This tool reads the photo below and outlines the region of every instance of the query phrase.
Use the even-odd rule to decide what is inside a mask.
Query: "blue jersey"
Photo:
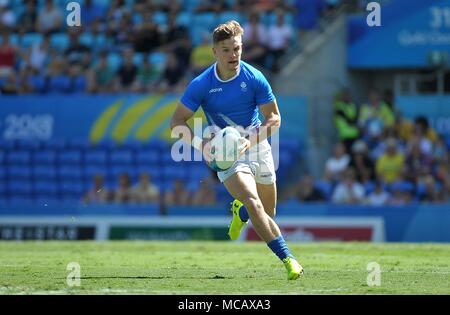
[[[262,73],[258,70],[245,62],[241,61],[239,70],[236,76],[226,81],[221,80],[217,73],[217,63],[212,65],[190,83],[181,99],[182,103],[194,112],[201,106],[208,120],[209,125],[215,125],[221,128],[228,126],[241,126],[244,128],[252,129],[260,126],[261,122],[259,118],[259,106],[275,100],[272,90],[268,82]]]

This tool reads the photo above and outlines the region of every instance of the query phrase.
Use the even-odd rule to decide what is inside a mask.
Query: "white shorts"
[[[239,160],[235,162],[233,166],[225,171],[221,171],[216,174],[222,183],[224,182],[235,173],[240,172],[248,173],[253,175],[256,183],[269,185],[275,183],[276,179],[276,175],[274,165],[271,147],[269,143],[266,139],[254,147],[249,149]]]

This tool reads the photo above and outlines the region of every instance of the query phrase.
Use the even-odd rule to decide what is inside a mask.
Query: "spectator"
[[[268,38],[270,38],[270,41],[268,41],[269,56],[271,56],[272,62],[272,71],[276,73],[279,71],[280,67],[279,62],[281,57],[285,54],[289,47],[292,39],[293,33],[291,26],[285,22],[285,17],[283,11],[277,11],[277,17],[276,24],[269,27],[268,34]]]
[[[0,88],[0,94],[7,95],[15,95],[19,94],[18,78],[15,72],[11,72],[7,77],[5,82],[2,87],[1,85]]]
[[[399,206],[405,205],[411,202],[412,200],[412,195],[410,191],[406,190],[402,190],[400,186],[396,185],[393,185],[392,192],[392,194],[388,202],[388,205]]]
[[[108,52],[104,51],[100,53],[100,58],[98,64],[94,67],[93,71],[89,73],[91,83],[90,84],[90,91],[100,93],[106,93],[114,91],[115,75],[113,68],[109,65],[108,60]]]
[[[378,179],[386,183],[392,183],[401,179],[403,173],[405,160],[404,155],[398,152],[396,140],[393,138],[389,138],[386,142],[386,152],[377,160],[376,165],[376,171]]]
[[[326,198],[322,192],[315,187],[313,177],[309,175],[307,175],[302,178],[301,182],[297,185],[295,192],[295,196],[298,201],[303,202],[315,202],[324,201],[327,199]]]
[[[425,187],[425,192],[420,198],[420,202],[439,203],[444,202],[444,197],[441,191],[438,191],[435,180],[431,175],[429,175],[424,178],[423,183]]]
[[[195,77],[205,70],[208,67],[215,62],[215,58],[212,50],[213,46],[210,42],[210,38],[204,35],[202,43],[194,48],[191,55],[191,60],[190,64],[194,77]]]
[[[132,189],[132,201],[139,203],[154,203],[159,201],[160,194],[159,189],[156,185],[152,183],[150,175],[144,173],[140,175],[139,181]]]
[[[188,205],[190,202],[190,195],[188,191],[185,187],[185,185],[184,181],[178,179],[174,181],[174,187],[172,191],[170,191],[166,192],[165,197],[165,204],[168,206],[174,205],[183,206]]]
[[[364,136],[369,143],[369,147],[373,148],[373,145],[382,134],[384,128],[393,126],[395,121],[395,117],[393,112],[385,102],[381,101],[378,92],[375,90],[371,90],[369,97],[369,104],[363,104],[360,110],[359,119],[358,123],[360,127],[364,132]]]
[[[71,93],[83,93],[88,90],[87,89],[87,80],[86,76],[81,67],[82,66],[73,65],[69,67],[68,71],[68,75],[70,83],[70,86],[68,92]]]
[[[161,79],[161,72],[153,65],[149,62],[148,57],[144,57],[142,65],[139,68],[137,76],[137,90],[143,92],[149,92],[154,91],[158,81]]]
[[[157,10],[164,12],[170,15],[176,15],[181,11],[182,7],[182,6],[179,0],[167,0],[169,1],[163,0],[158,1]]]
[[[437,142],[438,137],[435,131],[429,126],[428,119],[423,116],[417,116],[414,122],[413,131],[413,135],[409,139],[413,138],[417,138],[420,143],[420,148],[421,152],[428,155],[432,155],[433,144]]]
[[[243,26],[244,31],[243,38],[243,42],[245,46],[245,50],[243,52],[243,59],[248,63],[257,65],[261,66],[265,66],[266,51],[266,38],[267,32],[264,26],[260,21],[260,16],[257,12],[250,13],[249,22]]]
[[[17,18],[14,12],[7,3],[5,4],[0,4],[0,32],[8,31],[12,31],[15,27]]]
[[[433,150],[433,156],[432,154],[433,161],[438,162],[444,161],[448,159],[449,153],[447,149],[446,141],[444,136],[443,135],[439,135]]]
[[[377,207],[386,205],[389,201],[390,197],[389,193],[385,191],[381,182],[377,181],[373,192],[371,192],[367,198],[367,204],[373,206],[377,206]]]
[[[104,7],[92,0],[84,0],[84,2],[81,6],[81,22],[83,26],[86,30],[90,30],[92,25],[97,21],[101,20],[106,13]]]
[[[364,187],[360,183],[355,180],[355,172],[353,168],[348,168],[343,175],[343,179],[336,187],[332,197],[332,202],[339,204],[360,204],[364,201],[365,193]]]
[[[46,66],[48,65],[50,57],[50,39],[49,35],[45,35],[42,42],[33,44],[29,49],[28,53],[29,59],[29,65],[34,69],[42,73],[44,72]]]
[[[345,152],[345,147],[342,143],[338,143],[334,149],[334,155],[327,160],[325,167],[325,179],[331,181],[336,182],[340,180],[341,176],[348,166],[350,162],[350,156]]]
[[[61,30],[63,18],[62,12],[54,5],[53,0],[45,0],[45,7],[41,11],[38,16],[37,29],[39,33],[50,34],[58,32]]]
[[[132,49],[126,49],[123,53],[123,62],[121,66],[118,71],[120,87],[122,89],[125,91],[131,91],[132,87],[136,80],[138,70],[136,66],[133,61],[134,53]]]
[[[10,43],[10,36],[8,32],[2,34],[3,40],[0,45],[0,78],[4,77],[8,77],[14,70],[15,65],[18,57],[19,57],[20,52],[19,48],[14,45]]]
[[[356,178],[359,182],[364,183],[375,180],[375,167],[373,162],[370,158],[368,154],[368,149],[366,143],[362,140],[358,140],[353,144],[352,149],[352,156],[350,161],[349,166],[355,169],[356,174]]]
[[[37,12],[36,5],[35,1],[27,1],[26,6],[26,8],[19,18],[17,28],[20,33],[25,33],[36,32],[36,26],[38,18]]]
[[[132,197],[131,182],[129,175],[127,173],[123,173],[119,175],[119,183],[118,187],[114,193],[114,202],[117,203],[128,203],[132,201]]]
[[[104,179],[102,175],[99,174],[94,176],[93,181],[93,185],[91,189],[83,196],[83,202],[86,203],[105,203],[109,201],[110,194],[104,184]]]
[[[356,105],[352,100],[350,90],[346,88],[341,91],[334,104],[334,114],[333,112],[334,123],[338,133],[340,141],[343,142],[346,148],[347,152],[351,152],[352,146],[355,141],[359,138],[360,134],[359,128],[357,123],[358,117],[358,109]]]
[[[409,144],[408,152],[406,156],[405,165],[405,179],[410,181],[416,183],[420,182],[422,177],[426,176],[431,173],[432,169],[432,160],[431,156],[423,153],[420,148],[420,143],[418,139],[412,139]]]
[[[162,44],[162,36],[159,29],[157,24],[154,23],[152,15],[147,11],[143,16],[143,22],[137,26],[134,32],[133,47],[136,52],[149,53],[156,49],[156,48]]]
[[[216,204],[217,200],[216,192],[214,188],[214,182],[209,178],[208,178],[201,181],[199,190],[195,192],[193,196],[192,203],[192,205],[203,206],[212,206]]]
[[[162,44],[160,49],[164,51],[174,51],[177,47],[181,46],[182,42],[185,38],[189,37],[188,30],[184,26],[176,24],[176,20],[177,16],[171,13],[168,17],[168,21],[167,30],[163,33],[162,38]]]
[[[177,89],[177,85],[182,81],[184,72],[183,68],[183,64],[179,62],[173,53],[169,53],[167,56],[167,60],[162,81],[159,85],[162,89],[162,91],[171,92],[175,91]]]
[[[74,65],[81,65],[84,69],[88,69],[90,65],[90,57],[91,49],[87,46],[80,42],[79,39],[80,34],[76,30],[69,33],[70,42],[69,47],[65,50],[64,54],[69,64]]]

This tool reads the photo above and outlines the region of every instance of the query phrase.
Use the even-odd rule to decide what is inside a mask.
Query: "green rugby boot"
[[[229,231],[228,233],[231,240],[237,240],[239,237],[241,233],[243,228],[248,224],[248,221],[242,221],[242,220],[239,215],[239,211],[240,209],[243,205],[239,200],[235,199],[232,203],[231,210],[233,214],[233,217],[229,226]]]
[[[282,260],[286,268],[288,275],[288,280],[295,280],[299,278],[300,276],[304,274],[304,272],[303,268],[295,259],[291,257],[288,257]]]

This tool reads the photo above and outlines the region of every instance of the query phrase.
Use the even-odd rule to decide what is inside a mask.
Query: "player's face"
[[[239,68],[241,58],[242,50],[242,36],[236,36],[229,39],[224,40],[217,43],[213,49],[214,54],[217,60],[219,67],[224,70],[228,72],[237,72]]]

